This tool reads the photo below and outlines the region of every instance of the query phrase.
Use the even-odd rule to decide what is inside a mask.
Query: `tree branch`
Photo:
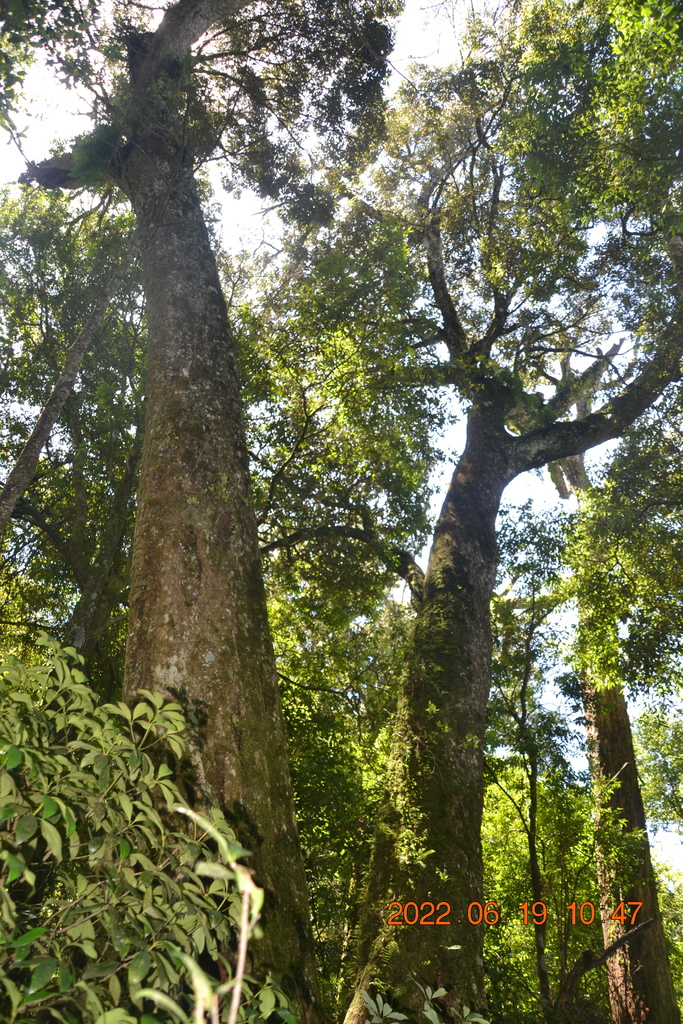
[[[456,358],[458,354],[467,351],[467,337],[448,288],[442,250],[440,232],[437,219],[433,218],[431,223],[422,240],[426,255],[430,282],[435,300],[443,318],[445,341],[452,359]]]
[[[407,551],[396,546],[387,546],[369,529],[339,525],[329,525],[301,529],[263,545],[260,549],[261,556],[282,548],[289,548],[306,541],[336,537],[360,541],[370,546],[380,560],[392,571],[405,580],[408,584],[414,604],[420,604],[423,598],[424,572]]]
[[[681,366],[681,338],[677,337],[653,356],[637,377],[616,396],[596,411],[579,420],[557,422],[510,440],[509,480],[518,474],[571,455],[577,455],[598,444],[620,436],[662,393],[668,384],[681,380],[683,373]]]
[[[141,451],[142,432],[138,431],[126,459],[125,471],[114,492],[111,502],[108,519],[101,533],[98,550],[81,591],[79,599],[72,612],[65,631],[65,643],[81,650],[90,636],[90,628],[109,577],[125,530],[130,502],[134,490]]]
[[[598,358],[581,374],[574,376],[568,372],[557,391],[548,402],[546,408],[552,411],[556,417],[565,414],[573,404],[585,396],[594,394],[603,373],[611,361],[620,351],[622,342],[618,340],[603,357]]]
[[[181,0],[167,10],[149,45],[146,58],[140,69],[137,81],[140,86],[151,83],[163,58],[170,53],[187,54],[195,42],[215,25],[234,16],[247,5],[248,0]]]
[[[85,583],[85,578],[81,562],[75,558],[71,547],[68,542],[63,536],[58,526],[51,524],[46,518],[42,510],[33,505],[28,499],[21,497],[17,502],[13,511],[13,518],[22,521],[29,521],[47,537],[64,562],[72,571],[80,589]]]
[[[408,552],[397,547],[392,549],[393,559],[389,566],[408,584],[411,595],[413,605],[418,606],[423,602],[425,573]]]
[[[555,1010],[566,1010],[570,1009],[574,993],[581,979],[588,971],[603,965],[624,945],[628,943],[655,922],[653,918],[627,931],[597,956],[590,950],[585,951],[575,963],[561,987],[555,1003]]]
[[[511,300],[511,296],[494,287],[493,291],[494,303],[494,312],[486,331],[482,336],[473,346],[474,351],[489,357],[492,348],[497,339],[505,334]]]
[[[306,541],[311,540],[337,537],[358,540],[371,544],[376,543],[376,539],[371,532],[362,528],[339,525],[331,525],[307,528],[301,528],[285,536],[272,541],[264,545],[260,549],[261,556],[282,548],[289,548]]]

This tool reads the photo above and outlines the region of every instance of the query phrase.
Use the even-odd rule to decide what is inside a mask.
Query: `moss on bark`
[[[252,969],[260,974],[270,971],[281,980],[301,1020],[315,1024],[320,1018],[306,884],[295,819],[279,693],[268,623],[250,486],[235,349],[219,279],[193,176],[191,155],[187,152],[169,95],[157,79],[147,94],[137,95],[130,128],[135,140],[121,169],[121,185],[131,200],[135,214],[148,314],[147,406],[131,570],[129,635],[126,654],[125,693],[130,698],[140,687],[161,691],[181,701],[193,726],[196,803],[218,802],[251,853],[257,881],[265,889],[264,938],[251,944]]]
[[[495,520],[507,473],[505,442],[491,436],[486,418],[476,408],[470,416],[467,448],[458,465],[436,527],[425,581],[423,601],[418,611],[398,709],[384,806],[380,815],[366,887],[364,913],[361,923],[356,988],[347,1016],[347,1024],[358,1024],[364,1017],[357,990],[372,983],[388,995],[392,1004],[417,1016],[425,999],[417,984],[447,989],[440,1003],[445,1014],[458,1018],[463,1005],[485,1010],[483,929],[467,922],[468,905],[484,901],[480,832],[483,801],[483,751],[486,706],[489,692],[491,639],[489,606],[496,570]],[[450,903],[448,926],[388,926],[389,902]]]

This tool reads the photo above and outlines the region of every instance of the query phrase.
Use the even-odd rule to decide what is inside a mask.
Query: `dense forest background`
[[[431,10],[442,36],[439,59],[391,71],[397,3],[183,0],[161,6],[19,0],[2,4],[0,120],[17,153],[36,149],[21,91],[36,59],[82,98],[85,131],[24,157],[22,179],[0,193],[1,552],[0,557],[0,1018],[91,1024],[243,1021],[489,1021],[493,1024],[676,1024],[683,995],[683,871],[676,843],[649,843],[683,829],[683,537],[681,348],[683,95],[680,5],[549,1]],[[271,214],[257,241],[238,245],[240,201]]]

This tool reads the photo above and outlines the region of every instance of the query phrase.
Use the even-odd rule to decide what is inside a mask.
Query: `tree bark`
[[[641,837],[637,843],[637,862],[628,880],[629,865],[614,863],[607,850],[601,847],[599,821],[597,833],[597,868],[601,895],[603,936],[606,948],[630,930],[610,916],[622,900],[630,917],[633,908],[627,906],[632,900],[642,903],[635,923],[652,920],[651,927],[635,936],[607,961],[610,1002],[614,1024],[678,1024],[680,1017],[671,974],[646,828],[646,822],[640,790],[627,705],[621,687],[598,690],[586,674],[583,681],[583,694],[588,736],[591,777],[598,790],[607,783],[615,783],[604,804],[621,823],[622,833],[637,833]]]
[[[219,803],[252,857],[257,882],[265,888],[264,938],[251,944],[255,971],[271,970],[281,978],[302,1021],[318,1021],[317,986],[304,871],[295,820],[278,687],[267,616],[250,487],[235,350],[222,291],[186,149],[159,125],[167,112],[144,113],[149,131],[140,131],[123,171],[123,184],[135,212],[148,315],[148,357],[145,429],[131,572],[129,633],[126,656],[125,695],[131,698],[140,687],[161,690],[184,705],[195,735],[196,799],[199,804]]]
[[[195,779],[184,787],[200,806],[218,803],[251,855],[257,883],[265,889],[264,937],[250,945],[254,972],[273,972],[290,996],[297,1016],[305,1024],[318,1024],[321,1018],[305,875],[295,818],[282,716],[253,511],[234,341],[194,177],[195,154],[188,133],[194,126],[188,118],[188,63],[192,45],[213,26],[236,15],[247,0],[180,0],[168,8],[156,32],[135,37],[129,67],[130,88],[119,111],[122,141],[106,171],[130,200],[135,217],[148,316],[147,405],[131,569],[129,629],[123,694],[130,699],[140,687],[163,691],[184,705],[190,727]],[[30,168],[29,176],[45,187],[76,187],[72,158],[61,157]],[[208,132],[201,145],[213,147]]]
[[[577,1012],[573,1002],[573,996],[583,976],[591,970],[608,963],[615,954],[626,945],[632,943],[648,929],[652,926],[653,922],[651,919],[636,925],[628,932],[622,935],[596,956],[591,950],[586,950],[577,960],[569,972],[561,987],[554,1007],[558,1024],[574,1024],[577,1018]]]
[[[618,827],[624,835],[636,834],[635,865],[616,862],[603,838],[598,808],[596,823],[597,874],[601,897],[601,916],[605,950],[633,930],[611,917],[622,901],[630,921],[632,910],[628,902],[642,903],[635,923],[652,922],[647,930],[639,931],[606,962],[610,1005],[614,1024],[679,1024],[680,1015],[673,983],[651,858],[627,704],[621,685],[598,689],[588,669],[583,671],[582,690],[588,742],[588,754],[592,785],[600,800],[605,787],[609,787],[604,807],[612,820],[611,827]],[[580,502],[585,498],[588,485],[582,455],[565,461],[562,470]]]
[[[346,1017],[347,1024],[359,1024],[365,1017],[360,990],[374,983],[389,994],[390,1002],[417,1016],[425,1000],[413,978],[423,986],[447,988],[442,1007],[460,1012],[464,1003],[472,1009],[485,1010],[482,926],[471,926],[466,917],[470,902],[484,902],[480,831],[483,802],[483,752],[486,707],[490,688],[491,627],[489,606],[495,580],[497,552],[495,521],[507,477],[508,446],[497,421],[483,403],[470,413],[466,448],[458,464],[436,526],[396,722],[385,803],[380,814],[368,879],[358,956],[361,969],[356,992]],[[449,926],[390,926],[386,923],[391,902],[450,903]]]
[[[558,421],[515,437],[506,430],[505,420],[515,404],[511,391],[495,379],[478,378],[472,390],[467,441],[437,523],[397,713],[393,747],[388,770],[387,794],[377,825],[359,937],[358,970],[345,1024],[362,1024],[366,1016],[361,991],[373,983],[390,1001],[414,1015],[422,1012],[424,998],[416,984],[447,990],[440,1002],[445,1015],[458,1020],[464,1005],[484,1012],[486,1005],[483,954],[483,926],[469,924],[466,913],[470,902],[485,903],[480,832],[483,807],[483,750],[486,708],[490,686],[491,635],[490,608],[497,563],[495,521],[505,486],[520,473],[578,454],[607,439],[619,436],[658,396],[669,382],[680,379],[680,337],[672,334],[633,380],[597,411],[577,421]],[[391,902],[449,902],[452,910],[449,929],[387,925],[388,907]]]

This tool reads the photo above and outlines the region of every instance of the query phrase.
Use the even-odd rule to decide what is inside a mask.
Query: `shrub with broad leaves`
[[[214,809],[209,819],[184,808],[167,759],[180,763],[186,752],[182,708],[146,690],[133,708],[124,703],[99,705],[81,670],[79,655],[42,635],[49,656],[44,664],[30,669],[16,660],[0,669],[0,1019],[9,1024],[55,1020],[67,1024],[149,1024],[205,1020],[205,1011],[215,1023],[230,1019],[230,1007],[222,997],[237,985],[243,996],[238,1019],[261,1020],[276,1012],[293,1024],[285,996],[270,979],[264,984],[234,979],[227,953],[236,947],[240,923],[253,933],[263,896],[238,858],[245,856],[221,813]]]

